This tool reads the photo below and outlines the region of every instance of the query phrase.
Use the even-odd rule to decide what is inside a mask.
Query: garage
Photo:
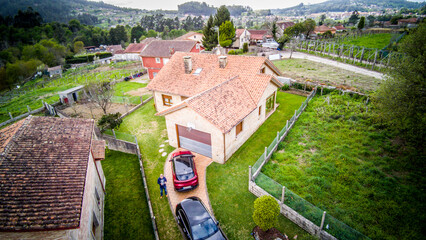
[[[178,142],[178,146],[199,154],[212,158],[211,135],[208,133],[200,131],[180,125],[176,125],[177,130]]]

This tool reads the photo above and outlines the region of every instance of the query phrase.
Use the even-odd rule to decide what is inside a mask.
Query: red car
[[[178,151],[173,154],[171,161],[170,159],[173,176],[174,188],[178,191],[186,191],[194,189],[198,186],[198,176],[195,165],[194,159],[194,155],[189,151]]]

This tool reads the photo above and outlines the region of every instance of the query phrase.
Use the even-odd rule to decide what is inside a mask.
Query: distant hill
[[[118,7],[108,4],[101,2],[96,2],[84,0],[11,0],[0,0],[0,15],[5,16],[13,16],[20,10],[25,10],[29,7],[31,7],[36,11],[40,13],[44,21],[47,22],[55,21],[62,22],[68,22],[70,19],[75,18],[79,15],[78,9],[97,8],[123,10],[123,8]]]
[[[316,4],[304,5],[303,3],[298,5],[294,7],[282,9],[273,9],[270,11],[274,14],[283,15],[297,15],[295,16],[307,15],[315,13],[330,12],[344,12],[349,11],[351,12],[356,10],[359,11],[379,11],[383,10],[387,8],[398,9],[403,8],[418,8],[422,7],[425,3],[412,2],[404,0],[330,0],[325,2]]]

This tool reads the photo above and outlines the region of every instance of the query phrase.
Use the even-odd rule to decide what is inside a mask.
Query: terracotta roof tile
[[[241,35],[245,30],[246,29],[236,29],[236,38],[239,38]]]
[[[76,119],[69,119],[29,116],[22,122],[17,123],[14,127],[18,129],[0,154],[0,231],[43,230],[74,228],[79,227],[84,187],[94,124],[94,120]]]
[[[16,132],[22,125],[24,123],[25,119],[23,119],[13,124],[8,126],[0,130],[0,152],[2,152],[3,151],[5,146],[9,143],[10,140]]]
[[[157,41],[153,41],[142,51],[141,56],[144,57],[169,57],[172,55],[171,52],[171,48],[173,48],[175,52],[179,51],[184,52],[190,52],[191,50],[197,43],[196,41],[178,40],[155,40]]]
[[[181,36],[174,39],[175,40],[190,40],[192,39],[188,39],[195,35],[200,35],[205,36],[201,33],[199,33],[191,31],[192,32],[189,32]]]
[[[92,150],[93,156],[95,160],[100,160],[105,159],[105,141],[103,140],[92,140]]]
[[[129,44],[129,45],[124,51],[124,53],[141,53],[148,44],[155,40],[155,38],[147,38],[145,39],[139,43],[133,43]]]

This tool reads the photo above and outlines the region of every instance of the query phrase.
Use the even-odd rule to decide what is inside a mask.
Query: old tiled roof
[[[315,33],[323,33],[327,31],[331,31],[332,32],[336,30],[325,25],[320,25],[322,26],[316,26],[314,30]]]
[[[342,25],[337,25],[333,27],[337,30],[345,30],[346,28]]]
[[[59,65],[54,67],[48,68],[48,72],[62,69],[61,65]]]
[[[285,29],[289,27],[293,26],[296,24],[293,22],[288,22],[280,21],[275,23],[282,29]]]
[[[2,152],[7,144],[8,144],[10,140],[16,132],[21,126],[25,120],[26,119],[23,119],[16,123],[6,127],[5,128],[0,130],[0,152]]]
[[[103,140],[92,140],[92,150],[93,156],[95,160],[100,160],[105,159],[105,141]]]
[[[262,40],[264,36],[267,37],[271,37],[271,35],[267,35],[267,30],[247,30],[249,31],[251,35],[250,38],[256,40]]]
[[[125,49],[124,53],[139,53],[143,50],[146,45],[145,43],[132,43]]]
[[[125,50],[117,50],[117,52],[116,50],[114,54],[124,54],[125,52]]]
[[[0,231],[28,231],[66,229],[70,229],[79,227],[85,181],[91,145],[91,141],[94,124],[93,120],[41,117],[29,116],[22,122],[16,123],[18,129],[0,154]]]
[[[181,36],[174,39],[175,40],[192,40],[196,41],[197,40],[193,39],[193,36],[196,35],[200,35],[205,36],[201,33],[199,33],[191,31],[192,32],[189,32]]]
[[[246,29],[236,29],[236,38],[238,38],[242,35],[245,30]]]
[[[196,41],[178,40],[155,40],[157,41],[153,41],[142,51],[141,56],[144,57],[170,57],[172,54],[172,52],[178,52],[176,51],[185,52],[190,52],[191,50],[197,43]]]
[[[164,115],[187,106],[191,108],[220,129],[223,132],[227,132],[252,111],[256,108],[259,101],[267,86],[271,81],[280,87],[280,84],[273,76],[265,74],[261,74],[260,70],[263,64],[273,67],[273,64],[263,57],[241,56],[227,56],[227,64],[225,68],[219,68],[218,55],[208,54],[185,53],[177,52],[171,59],[151,82],[148,86],[150,90],[191,97],[177,105],[156,114],[159,115]],[[198,68],[202,68],[200,75],[184,74],[183,56],[191,56],[193,67],[193,72]],[[279,71],[277,75],[282,75]]]
[[[114,53],[119,50],[122,50],[122,46],[120,45],[110,45],[106,47],[106,50],[109,52]]]

